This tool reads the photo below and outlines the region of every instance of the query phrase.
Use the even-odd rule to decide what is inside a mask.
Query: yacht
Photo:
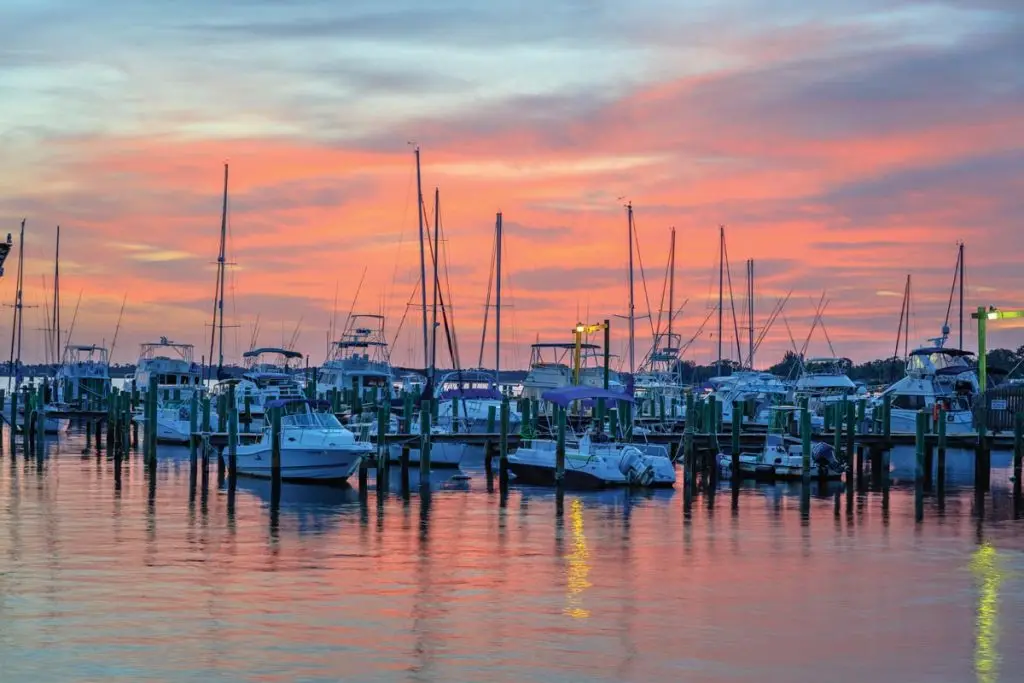
[[[466,433],[486,433],[490,408],[494,407],[496,419],[500,419],[500,410],[504,399],[491,372],[480,370],[457,370],[444,375],[438,383],[435,390],[434,399],[438,403],[437,414],[437,426],[449,431],[456,431]],[[514,405],[510,405],[509,432],[518,430],[521,419],[521,415]],[[457,410],[455,406],[456,400],[458,404]]]
[[[157,378],[157,419],[156,434],[158,442],[171,443],[188,443],[191,435],[191,396],[203,393],[200,368],[194,361],[194,345],[176,343],[163,336],[159,341],[140,344],[140,352],[133,380],[141,396],[145,397],[148,392],[151,378]],[[141,424],[145,422],[144,410],[140,409],[134,419]]]
[[[824,423],[823,413],[826,405],[838,403],[845,399],[865,393],[846,374],[848,363],[847,359],[822,357],[806,359],[801,365],[801,372],[794,386],[794,402],[799,403],[801,398],[808,397],[808,406],[812,413],[812,426],[821,427]]]
[[[344,483],[358,468],[362,459],[374,455],[375,449],[372,444],[358,441],[353,433],[344,427],[332,413],[314,410],[314,404],[303,398],[270,399],[263,404],[264,410],[281,409],[280,457],[282,481],[317,483]],[[257,443],[237,446],[237,475],[261,478],[272,478],[272,442],[271,425],[266,425]]]
[[[894,433],[914,433],[916,429],[916,413],[922,409],[931,413],[939,406],[946,410],[946,433],[951,434],[973,433],[972,412],[973,399],[980,392],[977,374],[967,361],[975,354],[967,351],[943,346],[941,337],[934,345],[914,349],[908,357],[905,377],[888,387],[877,400],[879,406],[887,395],[891,400],[890,430]]]
[[[722,424],[732,424],[733,402],[745,403],[749,399],[753,399],[755,406],[753,420],[745,419],[745,422],[763,425],[767,425],[770,418],[770,407],[784,404],[789,393],[789,387],[779,378],[769,373],[753,371],[740,371],[730,375],[711,378],[710,382],[716,401],[722,405]]]
[[[542,394],[549,390],[573,386],[573,363],[577,345],[573,342],[567,343],[536,343],[531,346],[530,369],[522,384],[522,398],[542,400]],[[580,366],[579,385],[597,388],[604,388],[604,374],[602,346],[583,342],[580,346]],[[618,393],[624,393],[626,388],[622,375],[609,369],[609,390]]]
[[[65,350],[63,360],[56,376],[58,402],[77,409],[98,408],[111,392],[111,379],[109,373],[108,349],[94,345],[68,345]]]
[[[342,337],[335,345],[333,357],[326,361],[320,370],[317,380],[318,393],[325,394],[332,390],[341,392],[354,389],[362,398],[368,390],[376,389],[384,400],[392,398],[394,377],[389,358],[388,345],[384,335],[384,317],[379,315],[359,314],[351,316]]]
[[[578,437],[567,425],[565,453],[564,485],[569,488],[586,489],[628,486],[645,487],[672,487],[675,482],[675,470],[664,446],[623,443],[615,439],[618,435],[605,434],[600,425],[596,423],[594,429]],[[550,439],[533,439],[520,445],[516,452],[508,456],[509,469],[519,483],[550,486],[555,484],[556,453],[557,441]],[[543,392],[542,399],[567,409],[573,402],[592,401],[602,398],[613,401],[633,401],[627,394],[590,387],[577,386]]]
[[[305,389],[298,373],[297,361],[302,358],[302,354],[292,350],[273,347],[264,347],[247,351],[242,355],[247,368],[240,379],[230,379],[221,381],[215,388],[216,393],[226,392],[230,384],[236,384],[235,397],[239,415],[244,414],[248,397],[249,410],[254,425],[258,426],[264,418],[267,404],[273,400],[286,399],[305,398]]]

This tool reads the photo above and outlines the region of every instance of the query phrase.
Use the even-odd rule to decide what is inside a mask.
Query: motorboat
[[[275,409],[281,410],[280,450],[281,481],[320,483],[343,483],[357,470],[362,459],[373,455],[376,449],[372,444],[358,441],[353,433],[342,425],[331,412],[316,410],[319,405],[302,398],[287,398],[268,401],[263,406],[268,411]],[[237,446],[237,474],[245,476],[269,479],[272,475],[272,454],[273,446],[272,425],[266,425],[256,443]]]
[[[191,402],[193,395],[202,395],[201,369],[194,361],[194,345],[172,342],[166,337],[161,337],[159,341],[141,344],[133,381],[144,401],[148,393],[151,379],[155,378],[157,385],[157,417],[156,436],[158,442],[179,444],[188,443],[191,435]],[[145,411],[140,408],[133,419],[142,424],[146,423]]]
[[[333,390],[343,393],[347,390],[354,390],[358,396],[364,397],[368,391],[376,391],[381,399],[388,400],[392,397],[394,377],[389,358],[389,349],[384,333],[384,317],[380,315],[356,314],[351,316],[341,337],[334,345],[334,355],[324,363],[317,376],[317,393],[325,394]]]
[[[618,436],[605,433],[600,423],[596,423],[593,429],[578,436],[567,427],[565,450],[564,486],[576,489],[590,489],[622,486],[651,487],[672,487],[675,482],[675,469],[664,446],[626,443],[618,440]],[[550,439],[530,439],[508,457],[508,467],[518,483],[548,486],[556,485],[556,471],[557,441]],[[577,386],[543,392],[541,399],[567,409],[574,402],[601,400],[632,402],[633,398],[628,394],[591,387]]]
[[[73,408],[84,409],[101,406],[111,391],[111,380],[109,372],[109,358],[107,348],[95,345],[68,345],[65,350],[63,360],[56,374],[57,402]]]
[[[305,398],[305,389],[298,373],[297,361],[303,357],[301,353],[287,349],[272,347],[262,347],[245,352],[242,357],[247,367],[240,379],[229,379],[219,382],[214,389],[215,394],[226,393],[230,385],[235,384],[235,398],[237,411],[240,416],[244,414],[247,407],[254,425],[258,426],[264,419],[267,403],[278,400]]]

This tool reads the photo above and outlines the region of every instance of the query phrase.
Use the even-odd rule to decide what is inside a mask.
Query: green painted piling
[[[459,429],[459,400],[457,396],[453,396],[451,400],[451,431],[454,433],[458,433]]]
[[[712,451],[716,453],[719,448],[718,439],[721,411],[720,404],[713,394],[708,397],[707,408],[707,430],[710,436]]]
[[[9,433],[13,451],[13,446],[15,442],[15,437],[17,429],[17,420],[18,412],[19,394],[16,387],[11,391],[11,398],[9,424],[11,433]]]
[[[252,418],[251,404],[252,400],[250,394],[246,393],[243,398],[244,418],[245,432],[247,433],[251,430]]]
[[[351,414],[354,416],[362,414],[362,401],[357,391],[353,390],[351,393],[353,394],[351,404],[350,402],[351,410]]]
[[[520,438],[525,439],[531,439],[533,435],[530,430],[531,424],[531,401],[525,400],[521,402]]]
[[[834,428],[833,443],[833,447],[836,458],[842,458],[844,419],[846,414],[845,401],[843,404],[837,403],[833,405]],[[846,427],[852,430],[852,424]]]
[[[388,406],[385,404],[381,404],[378,409],[377,420],[377,475],[378,483],[387,481],[387,471],[389,460],[388,444],[387,437],[389,429],[390,413]]]
[[[440,402],[436,400],[430,400],[429,404],[431,411],[431,423],[436,425],[439,420],[439,408]]]
[[[811,424],[810,413],[807,404],[807,398],[802,400],[800,416],[800,430],[802,450],[801,449],[802,461],[802,481],[806,490],[810,482],[811,460]]]
[[[560,487],[564,486],[566,447],[565,441],[566,433],[566,422],[565,409],[556,405],[557,434],[556,447],[555,478],[556,486]]]
[[[238,413],[235,392],[236,388],[234,384],[228,384],[226,405],[228,414],[227,424],[228,438],[228,459],[227,468],[229,495],[233,494],[236,483],[237,473],[238,420]],[[193,391],[193,406],[197,400]]]
[[[190,403],[190,438],[189,442],[190,446],[190,462],[195,463],[197,456],[197,434],[199,426],[199,398],[198,393],[193,392]],[[230,386],[229,391],[233,391],[234,387]],[[147,424],[147,431],[150,429]]]
[[[491,404],[488,408],[486,427],[486,432],[489,434],[494,434],[497,430],[496,426],[497,414],[497,407]]]
[[[929,416],[925,411],[921,410],[916,413],[915,434],[915,520],[919,522],[923,520],[923,505],[924,483],[925,438]]]
[[[739,461],[741,442],[740,440],[742,428],[742,414],[740,401],[733,401],[732,407],[733,411],[733,418],[731,428],[731,454],[732,482],[737,485],[740,480],[740,459]]]
[[[613,439],[618,439],[620,435],[619,427],[618,412],[618,408],[611,408],[609,411],[609,432]]]
[[[882,417],[882,424],[881,426],[884,439],[884,447],[888,449],[891,445],[891,395],[887,393],[883,396]]]
[[[431,401],[427,400],[422,400],[420,407],[420,456],[419,463],[421,482],[421,486],[429,483],[431,440],[431,424],[432,412]]]
[[[693,393],[688,389],[685,394],[685,423],[684,427],[695,427],[696,413],[694,409],[695,402]]]
[[[202,430],[204,433],[208,433],[212,431],[211,426],[211,400],[208,395],[204,395],[202,399]]]
[[[271,430],[271,476],[272,482],[279,487],[281,481],[281,410],[278,406],[270,408]],[[204,405],[208,405],[208,399],[204,399]]]
[[[665,397],[662,395],[658,395],[658,413],[659,419],[662,423],[666,422]]]
[[[510,411],[509,401],[506,395],[501,404],[500,429],[499,454],[499,486],[502,491],[507,490],[508,482],[508,442]],[[485,457],[490,459],[491,453],[485,453]]]
[[[146,456],[149,462],[155,462],[157,446],[157,414],[158,383],[156,374],[152,374],[149,379],[146,396],[146,438],[147,444]]]
[[[221,392],[217,397],[217,432],[222,433],[227,431],[227,405],[229,395]]]
[[[847,421],[846,442],[846,470],[847,486],[850,491],[852,491],[854,469],[855,435],[857,422],[856,417],[858,406],[851,402],[846,402],[847,412],[846,417]]]
[[[827,433],[833,429],[833,421],[834,405],[831,403],[826,403],[824,407],[824,416],[823,431]]]
[[[634,427],[633,404],[626,400],[623,404],[623,418],[624,434],[626,442],[629,443],[633,442]]]

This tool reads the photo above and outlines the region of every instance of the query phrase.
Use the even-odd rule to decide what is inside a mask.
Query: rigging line
[[[112,360],[118,337],[125,308],[127,297],[127,292],[125,292],[122,303],[113,338],[108,356],[108,363]]]
[[[41,274],[42,287],[43,291],[43,309],[44,321],[43,326],[45,346],[44,351],[46,364],[51,364],[53,342],[51,326],[49,303],[49,294],[47,284],[47,279],[45,274]]]
[[[448,313],[444,316],[450,352],[456,370],[461,370],[461,363],[454,312],[454,303],[452,294],[450,272],[450,255],[447,247],[442,251],[438,244],[438,254],[442,256],[441,262],[444,267],[445,288],[448,295]],[[439,216],[439,228],[440,240],[444,245],[448,243],[444,230],[443,218]],[[442,313],[446,310],[443,301],[443,297],[440,297],[442,302]]]
[[[794,354],[799,360],[800,356],[800,353],[795,341],[795,339],[790,326],[788,322],[788,318],[784,315],[782,316],[793,350]]]
[[[65,351],[70,345],[71,339],[75,328],[80,305],[82,297],[82,292],[81,288],[78,297],[73,314],[71,323],[65,345]]]
[[[415,298],[419,291],[419,282],[418,278],[410,295],[409,299],[406,304],[395,333],[391,346],[397,346],[402,329],[405,321],[411,308],[415,307]]]
[[[651,329],[652,338],[655,333],[654,326],[654,322],[651,309],[650,300],[642,258],[640,250],[639,240],[637,226],[634,211],[633,220],[633,240],[635,244],[637,259],[640,271],[641,279],[645,300],[647,307],[647,316]]]
[[[894,350],[893,359],[898,358],[899,347],[903,331],[905,314],[907,307],[907,301],[909,290],[909,275],[908,275],[904,290],[903,298],[901,302],[901,309],[896,342]]]
[[[743,361],[740,340],[739,329],[736,314],[735,303],[731,279],[731,266],[729,261],[727,241],[724,246],[725,263],[725,267],[728,283],[729,295],[733,321],[734,325],[734,332],[737,351],[737,361],[742,368]]]
[[[508,291],[508,295],[510,299],[510,313],[512,329],[511,331],[513,343],[513,360],[516,367],[521,367],[520,362],[521,358],[520,356],[517,330],[515,293],[513,287],[512,270],[508,265],[508,257],[509,251],[507,247],[507,242],[505,230],[503,225],[502,236],[503,260],[503,271],[507,284],[504,285]]]
[[[332,342],[336,333],[336,328],[337,312],[339,289],[339,280],[336,279],[336,283],[331,318],[327,334],[327,338],[325,354],[325,360],[330,357],[331,353]]]
[[[679,352],[682,356],[693,343],[702,333],[708,322],[715,313],[717,309],[712,309],[707,312],[704,320],[698,328],[694,335],[684,344],[681,347]]]
[[[403,205],[402,219],[400,225],[400,229],[397,240],[397,246],[395,259],[390,288],[392,297],[397,287],[397,279],[401,255],[408,215],[408,210],[410,202],[410,197],[412,193],[412,187],[415,181],[415,170],[411,167],[408,171],[408,177],[405,198]]]
[[[800,352],[801,356],[805,355],[809,345],[810,341],[816,328],[822,314],[827,303],[825,300],[826,293],[824,290],[815,311],[815,315],[812,321],[812,325],[805,340]]]
[[[949,319],[959,276],[961,253],[958,248],[958,252],[956,264],[954,268],[954,276],[952,280],[948,302],[944,322],[944,327],[947,327],[949,323]]]
[[[759,350],[762,343],[784,309],[792,294],[792,289],[785,297],[778,300],[767,320],[765,325],[755,343],[754,349],[755,353]]]
[[[491,302],[492,288],[496,264],[496,249],[497,235],[495,235],[492,246],[490,265],[484,310],[483,325],[477,366],[482,368],[485,349],[486,338]]]
[[[367,270],[367,266],[364,267],[354,295],[348,311],[342,332],[343,336],[348,331],[353,313],[357,304],[358,298],[362,288]]]
[[[822,330],[824,334],[829,347],[830,353],[834,359],[837,355],[832,344],[830,337],[825,326],[823,318],[820,323]]]
[[[653,344],[657,346],[658,339],[661,335],[661,326],[665,303],[665,298],[667,293],[670,275],[670,271],[672,263],[672,256],[670,252],[666,260],[665,272],[663,280],[663,285],[659,305],[655,339]],[[669,311],[669,316],[672,316],[673,311]],[[668,343],[671,345],[671,338]]]

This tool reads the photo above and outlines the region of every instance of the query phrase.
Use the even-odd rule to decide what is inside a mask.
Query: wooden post
[[[281,484],[281,408],[276,406],[270,409],[271,429],[271,473],[272,485],[279,489]],[[208,405],[208,399],[204,399],[204,403]]]
[[[566,422],[565,409],[560,406],[556,406],[557,424],[556,456],[555,469],[555,483],[558,488],[562,488],[564,485],[566,450],[565,439],[566,433],[565,426]]]
[[[1022,489],[1022,468],[1024,468],[1024,413],[1016,412],[1014,418],[1014,440],[1013,473],[1014,480],[1013,485],[1013,492],[1016,510],[1021,507]]]
[[[217,398],[217,432],[222,433],[227,432],[227,420],[228,414],[227,403],[229,395],[224,393],[220,393]]]
[[[810,481],[811,459],[811,451],[812,447],[811,438],[811,424],[810,415],[806,397],[802,401],[800,420],[800,429],[802,449],[801,453],[802,457],[802,480],[805,490],[808,486]]]
[[[237,403],[235,393],[236,388],[233,383],[228,385],[226,405],[228,413],[227,427],[228,433],[228,453],[227,474],[229,497],[229,504],[233,504],[233,498],[236,486],[237,474],[238,419]],[[195,402],[195,392],[193,392],[193,405]]]
[[[488,434],[492,434],[496,433],[496,418],[497,408],[493,405],[489,405],[487,415],[486,430]]]
[[[243,421],[244,425],[244,430],[247,434],[250,431],[252,422],[251,401],[251,395],[247,393],[243,396],[244,419]]]
[[[847,480],[846,485],[851,493],[854,483],[855,434],[858,422],[856,418],[857,405],[852,402],[847,402],[847,412],[846,416],[847,420],[846,445],[846,474]],[[859,472],[857,474],[859,480]]]
[[[883,449],[887,450],[891,448],[891,395],[887,393],[883,397],[882,423],[883,445]]]
[[[919,410],[916,415],[915,434],[915,520],[919,522],[923,520],[924,471],[925,435],[929,418],[926,412]]]
[[[412,434],[413,404],[412,395],[409,393],[403,393],[403,414],[401,427],[401,431],[406,434]]]
[[[530,432],[531,418],[531,401],[525,400],[521,402],[522,406],[521,413],[520,434],[521,438],[532,438],[534,435]]]
[[[156,374],[151,374],[148,385],[145,399],[146,401],[146,430],[147,448],[146,457],[148,462],[152,463],[156,461],[158,418],[158,383]]]
[[[740,481],[740,439],[742,427],[742,414],[739,401],[733,401],[732,406],[731,445],[731,452],[732,482],[734,486],[738,485]],[[713,466],[718,467],[717,462]],[[716,458],[718,454],[713,454]]]
[[[458,418],[459,406],[459,400],[457,396],[453,396],[451,400],[451,429],[452,433],[458,433],[459,429],[459,422]]]
[[[410,447],[408,443],[403,443],[401,447],[400,460],[400,483],[403,495],[407,495],[409,490],[409,475],[410,453]]]
[[[845,416],[845,406],[839,403],[832,403],[834,435],[833,433],[833,448],[835,457],[839,460],[842,456],[843,434],[843,420]],[[827,483],[827,469],[819,466],[819,478],[823,492]]]
[[[381,403],[378,409],[377,442],[378,447],[376,477],[379,491],[383,485],[386,490],[389,479],[389,454],[388,435],[390,419],[390,411],[387,403]]]
[[[431,401],[427,400],[422,400],[420,407],[421,428],[420,441],[420,460],[419,458],[420,480],[421,486],[429,485],[431,437]]]
[[[509,400],[507,396],[503,398],[501,406],[500,436],[499,447],[499,487],[501,492],[506,492],[508,487],[508,441],[510,410]],[[490,458],[490,454],[485,452],[485,457]]]

